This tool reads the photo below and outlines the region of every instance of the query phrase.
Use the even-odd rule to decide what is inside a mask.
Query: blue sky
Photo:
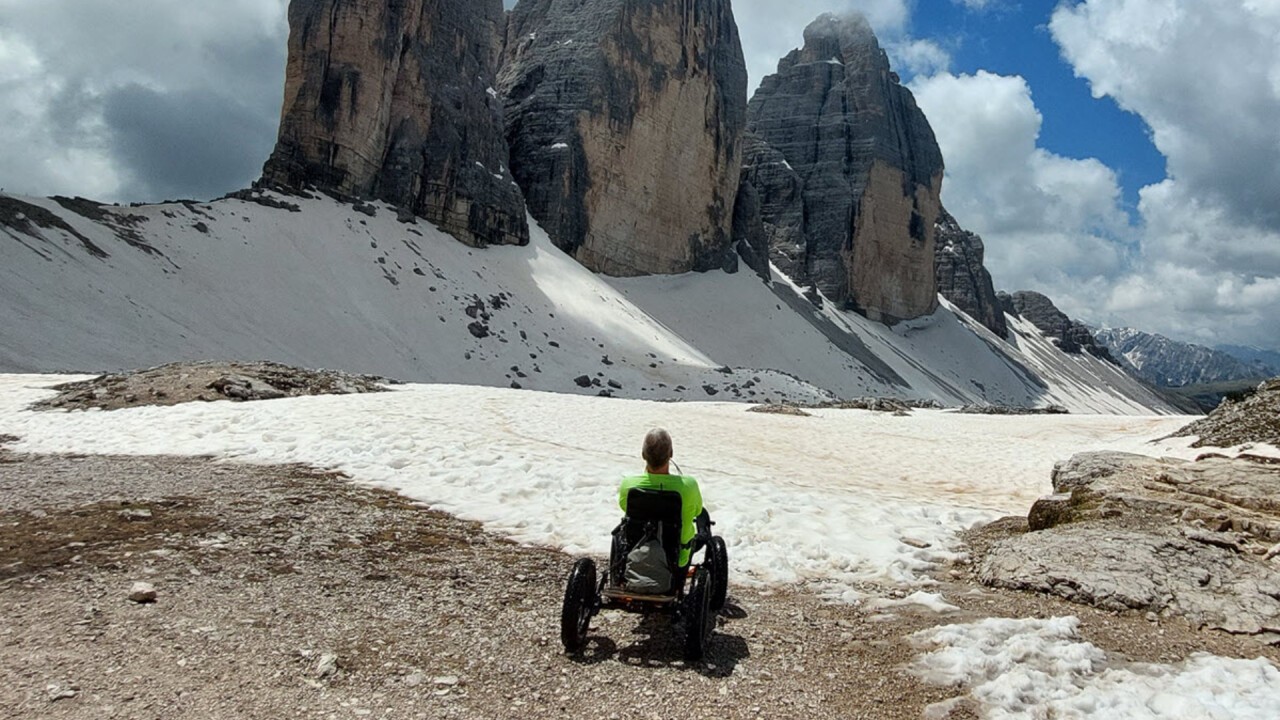
[[[1041,290],[1074,317],[1093,324],[1135,327],[1192,342],[1280,346],[1280,37],[1279,0],[732,0],[753,86],[801,41],[804,27],[822,12],[864,13],[934,128],[948,167],[942,201],[962,225],[984,236],[990,269],[1000,290]],[[281,103],[287,33],[286,0],[91,0],[0,0],[0,179],[0,189],[28,195],[68,194],[119,202],[217,196],[252,183],[273,146]]]
[[[1118,171],[1128,211],[1136,212],[1139,189],[1165,178],[1165,160],[1151,141],[1147,125],[1138,115],[1122,110],[1111,97],[1093,98],[1088,81],[1075,75],[1047,27],[1058,1],[1029,0],[1016,3],[1002,3],[975,10],[954,2],[928,2],[914,13],[911,26],[913,36],[933,40],[950,53],[952,72],[971,74],[981,69],[1001,75],[1021,75],[1031,87],[1033,100],[1044,116],[1039,146],[1056,154],[1076,158],[1094,157]]]

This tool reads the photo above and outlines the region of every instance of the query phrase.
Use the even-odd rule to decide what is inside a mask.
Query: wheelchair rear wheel
[[[594,612],[597,573],[594,561],[584,558],[576,562],[567,581],[561,616],[561,639],[566,651],[571,653],[581,651],[585,645],[591,617]]]
[[[621,534],[615,531],[612,540],[608,572],[610,585],[614,587],[622,587],[624,580],[626,546],[625,541]]]

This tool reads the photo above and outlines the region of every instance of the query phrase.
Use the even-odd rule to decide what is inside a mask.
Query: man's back
[[[619,490],[619,506],[625,512],[627,508],[627,495],[634,488],[678,492],[682,500],[682,518],[680,563],[682,567],[689,563],[690,550],[689,546],[696,533],[696,518],[702,513],[703,507],[702,499],[698,483],[693,477],[667,474],[646,473],[641,475],[626,478],[622,483]]]

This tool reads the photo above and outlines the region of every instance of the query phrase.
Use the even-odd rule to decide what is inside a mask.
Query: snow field
[[[925,652],[916,662],[912,672],[935,685],[965,685],[984,710],[984,716],[993,720],[1071,720],[1089,718],[1136,720],[1273,720],[1280,716],[1280,671],[1266,659],[1240,660],[1197,654],[1177,665],[1136,664],[1110,668],[1105,652],[1078,637],[1079,619],[1072,617],[1015,620],[994,618],[971,624],[943,626],[918,633],[912,641]],[[926,718],[944,718],[952,703],[943,703],[928,709]]]
[[[617,400],[467,386],[411,385],[383,394],[299,398],[246,404],[196,403],[167,408],[145,407],[113,412],[33,413],[22,408],[51,392],[44,388],[67,378],[0,375],[0,432],[23,438],[17,449],[39,452],[208,455],[249,463],[302,463],[345,471],[358,483],[390,489],[524,543],[560,548],[571,554],[607,555],[610,529],[619,521],[615,490],[621,478],[644,469],[639,454],[642,437],[651,427],[667,427],[675,439],[675,460],[685,473],[699,478],[708,507],[728,543],[737,583],[813,585],[821,593],[850,601],[861,601],[868,585],[924,586],[923,572],[954,557],[957,532],[1002,515],[1020,513],[1047,491],[1053,462],[1087,447],[1143,451],[1145,439],[1171,431],[1179,420],[1104,416],[1010,417],[967,416],[922,410],[907,418],[861,411],[821,410],[810,418],[749,413],[743,404]]]

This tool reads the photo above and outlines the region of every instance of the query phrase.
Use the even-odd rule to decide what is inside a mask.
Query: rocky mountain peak
[[[1058,347],[1064,352],[1071,354],[1086,352],[1096,357],[1118,364],[1106,346],[1100,344],[1087,326],[1068,317],[1045,294],[1029,291],[1021,291],[1011,294],[999,293],[997,297],[1005,313],[1017,316],[1033,324],[1046,336],[1057,340]]]
[[[840,58],[844,58],[846,48],[859,49],[866,46],[873,46],[878,50],[879,44],[868,20],[861,13],[854,12],[845,14],[823,13],[804,29],[804,46],[798,51],[810,57],[822,58],[826,56]]]
[[[744,162],[744,180],[755,185],[774,263],[799,283],[814,285],[832,299],[871,318],[891,322],[926,315],[936,310],[935,240],[944,163],[931,127],[909,91],[903,87],[864,17],[823,15],[805,30],[805,45],[780,60],[776,74],[766,77],[748,106],[748,128],[759,141],[749,145]]]
[[[681,273],[736,265],[731,236],[745,125],[746,68],[729,0],[597,0],[522,0],[510,14],[498,87],[506,98],[506,130],[514,176],[525,193],[530,211],[558,246],[593,270],[614,275]]]
[[[265,183],[297,189],[315,187],[341,196],[383,200],[406,212],[425,218],[469,245],[528,243],[528,229],[523,200],[507,167],[507,150],[502,131],[501,104],[494,89],[504,16],[501,0],[292,0],[289,7],[290,39],[279,141],[262,174]]]

